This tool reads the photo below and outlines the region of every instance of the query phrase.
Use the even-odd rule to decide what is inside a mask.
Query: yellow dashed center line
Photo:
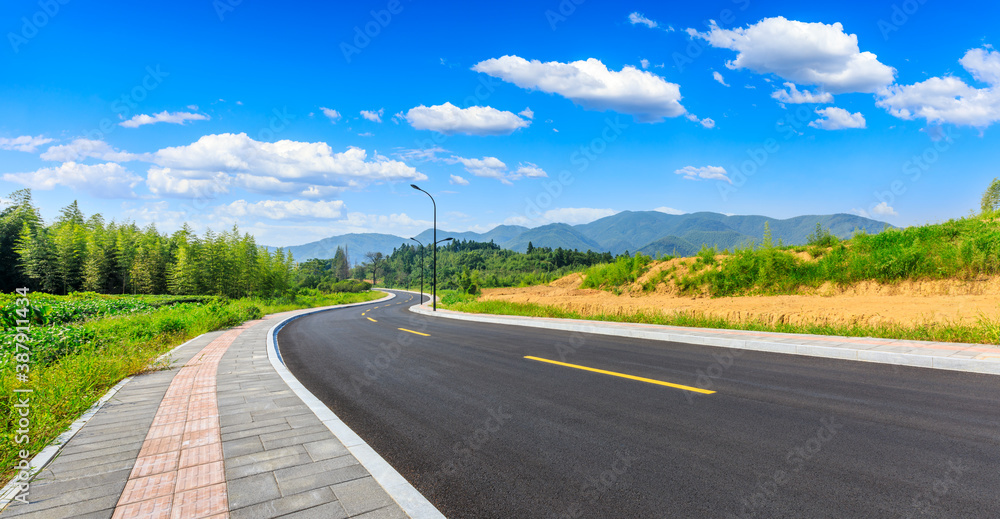
[[[367,318],[368,320],[372,322],[376,322],[377,323],[378,321],[372,318],[368,317]]]
[[[716,392],[714,391],[661,381],[637,376],[572,364],[530,356],[526,356],[523,358],[538,361],[568,367],[603,374],[664,386],[705,394],[712,394]]]
[[[398,330],[423,336],[431,336],[428,334],[411,330],[403,328],[398,328]]]

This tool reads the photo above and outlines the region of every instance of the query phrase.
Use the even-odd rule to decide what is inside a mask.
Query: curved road
[[[294,375],[448,517],[547,518],[770,517],[1000,517],[1000,377],[593,335],[423,317],[406,310],[418,297],[404,291],[388,302],[319,313],[290,322],[278,336],[282,357]]]

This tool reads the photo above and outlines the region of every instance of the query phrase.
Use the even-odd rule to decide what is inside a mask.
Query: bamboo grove
[[[141,229],[134,223],[105,222],[99,213],[86,218],[75,202],[64,208],[51,225],[45,225],[38,210],[32,203],[30,190],[20,190],[9,195],[9,204],[0,213],[0,291],[9,292],[20,286],[55,294],[85,291],[113,294],[201,294],[237,297],[259,296],[264,297],[280,296],[293,287],[295,268],[291,254],[279,249],[272,252],[256,243],[250,234],[241,234],[235,225],[229,232],[207,231],[200,237],[187,226],[169,235],[159,233],[153,224]]]

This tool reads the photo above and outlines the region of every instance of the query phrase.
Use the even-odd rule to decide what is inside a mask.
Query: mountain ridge
[[[693,255],[703,246],[731,249],[762,241],[765,222],[769,225],[773,240],[788,245],[804,244],[818,223],[840,238],[849,238],[857,228],[869,233],[876,233],[893,226],[887,223],[850,214],[806,215],[785,219],[780,219],[757,215],[727,215],[709,212],[701,212],[675,215],[652,211],[624,211],[586,224],[571,225],[563,223],[554,223],[532,228],[510,225],[500,225],[484,233],[438,230],[438,240],[453,236],[457,240],[492,241],[503,248],[524,252],[528,246],[586,250],[616,254],[642,252],[649,255],[666,254]],[[338,246],[346,248],[353,264],[360,263],[368,251],[387,253],[403,245],[415,245],[415,241],[395,235],[378,233],[349,233],[283,249],[291,252],[297,261],[332,258]],[[414,237],[430,247],[433,230],[429,228]]]

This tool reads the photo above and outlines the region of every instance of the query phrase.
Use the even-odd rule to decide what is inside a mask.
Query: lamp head
[[[420,188],[414,184],[411,184],[411,186],[413,189],[420,190]]]

